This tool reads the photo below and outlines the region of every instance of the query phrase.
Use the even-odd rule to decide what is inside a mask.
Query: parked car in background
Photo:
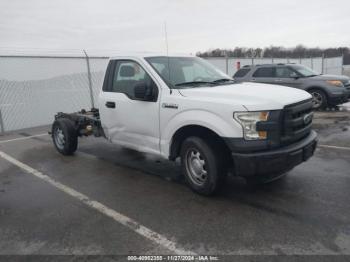
[[[350,78],[346,76],[334,75],[325,75],[316,73],[311,69],[303,65],[297,64],[266,64],[262,65],[245,66],[236,72],[233,77],[238,82],[254,82],[281,85],[302,89],[309,92],[313,97],[313,105],[314,109],[320,109],[328,107],[332,107],[347,102],[350,97]]]

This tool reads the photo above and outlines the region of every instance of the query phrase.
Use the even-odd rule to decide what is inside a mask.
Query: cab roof
[[[195,57],[195,55],[188,54],[184,53],[171,53],[167,55],[166,53],[156,52],[138,52],[130,53],[125,52],[116,54],[110,57],[111,60],[116,59],[123,57],[146,58],[144,57],[158,57],[160,56],[165,57],[169,56],[170,57]]]

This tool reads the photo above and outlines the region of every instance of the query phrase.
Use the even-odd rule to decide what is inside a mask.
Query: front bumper
[[[246,177],[253,177],[260,176],[272,178],[279,176],[285,172],[286,172],[294,167],[310,158],[314,153],[317,143],[317,135],[315,131],[312,131],[307,137],[302,140],[288,146],[275,150],[252,153],[238,153],[232,152],[232,155],[235,175]]]
[[[347,99],[349,100],[350,98],[350,87],[347,87],[346,90]]]
[[[328,102],[329,104],[334,106],[337,105],[347,102],[350,97],[350,90],[348,90],[344,92],[345,93],[334,95],[330,94],[328,98]]]

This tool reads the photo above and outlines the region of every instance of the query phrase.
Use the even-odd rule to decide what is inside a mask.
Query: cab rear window
[[[241,69],[240,69],[235,73],[233,77],[235,78],[238,77],[244,77],[250,70],[250,68],[243,68]]]

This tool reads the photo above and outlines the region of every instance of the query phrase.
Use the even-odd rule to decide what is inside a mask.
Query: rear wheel
[[[74,127],[74,123],[71,120],[62,118],[62,119],[55,120],[52,127],[52,136],[53,142],[56,148],[61,154],[66,155],[71,155],[76,151],[78,142],[78,138],[77,133]]]
[[[328,103],[327,102],[327,97],[325,93],[322,90],[318,89],[313,89],[309,90],[309,92],[312,96],[313,108],[316,109],[322,109],[326,108]]]
[[[213,145],[211,145],[201,138],[197,137],[189,137],[183,142],[180,154],[181,155],[182,171],[190,188],[197,193],[204,195],[210,195],[216,192],[220,187],[225,179],[227,173],[225,169],[225,164],[219,150]]]

